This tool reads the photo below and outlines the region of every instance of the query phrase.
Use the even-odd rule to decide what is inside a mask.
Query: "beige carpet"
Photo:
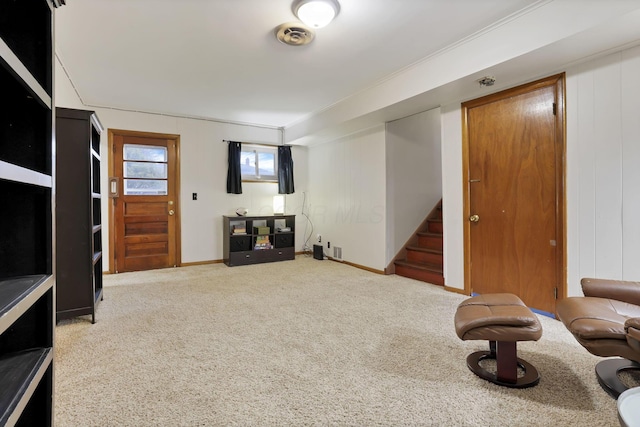
[[[105,276],[105,298],[99,306],[95,325],[86,317],[60,323],[56,328],[55,419],[58,426],[617,426],[616,402],[599,387],[593,371],[597,360],[578,345],[560,322],[541,316],[544,332],[540,342],[519,344],[519,356],[536,366],[542,376],[539,386],[521,390],[498,387],[477,377],[466,368],[465,359],[470,352],[488,347],[484,341],[463,342],[454,334],[453,319],[456,306],[464,297],[428,284],[400,277],[379,275],[334,262],[300,256],[294,261],[230,268],[220,264]]]

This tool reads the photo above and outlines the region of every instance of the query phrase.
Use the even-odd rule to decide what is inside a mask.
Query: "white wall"
[[[462,152],[462,124],[460,103],[441,107],[442,150],[443,190],[443,248],[444,258],[443,273],[446,285],[453,288],[464,289],[464,249],[463,245],[464,233],[463,213]]]
[[[640,209],[640,83],[640,48],[636,47],[576,66],[567,70],[566,103],[567,114],[566,181],[567,235],[567,288],[569,296],[582,294],[579,284],[581,277],[595,277],[640,281],[640,225],[637,220]],[[461,118],[460,103],[442,107],[443,149],[443,210],[445,214],[445,275],[447,285],[462,289],[464,285],[463,278],[462,183]]]
[[[390,262],[413,234],[418,226],[442,197],[442,170],[440,116],[440,107],[387,123],[386,128],[386,161],[387,211],[385,267]]]
[[[95,110],[105,130],[101,137],[101,169],[102,193],[107,195],[108,163],[108,128],[174,134],[180,135],[180,190],[181,250],[183,263],[222,260],[222,215],[233,214],[238,206],[247,208],[250,214],[272,214],[272,197],[277,194],[277,183],[243,183],[243,195],[226,194],[227,146],[222,140],[231,140],[278,145],[281,138],[279,130],[214,122],[83,106],[59,64],[56,62],[56,106]],[[293,147],[295,193],[286,196],[286,213],[297,215],[296,222],[297,231],[303,229],[304,223],[301,211],[303,194],[307,187],[307,156],[305,147]],[[109,250],[108,198],[103,198],[102,208],[103,226],[103,249],[106,255]],[[302,250],[303,237],[301,232],[296,232],[296,251]],[[109,257],[105,256],[103,267],[106,272],[109,268]],[[191,195],[198,192],[198,201],[193,201]]]
[[[580,294],[579,281],[581,277],[596,277],[640,281],[640,225],[637,218],[640,213],[640,80],[640,46],[577,66],[567,71],[568,151],[567,183],[568,195],[568,281],[570,294]]]
[[[331,256],[333,252],[333,247],[341,247],[343,260],[378,270],[384,269],[386,240],[385,231],[385,201],[386,197],[385,176],[385,125],[381,125],[327,144],[309,147],[309,179],[308,210],[313,226],[309,246],[316,244],[316,234],[322,234],[322,244],[327,254]],[[327,242],[331,242],[332,248],[327,250]]]
[[[567,253],[568,295],[580,295],[579,279],[588,275],[640,281],[640,225],[637,220],[640,207],[640,83],[640,48],[636,47],[567,69],[567,159],[566,163]],[[403,213],[396,210],[387,216],[387,203],[396,203],[398,190],[409,179],[401,168],[405,160],[389,153],[385,145],[396,139],[402,141],[405,136],[395,135],[404,126],[399,122],[390,126],[388,143],[383,125],[321,145],[308,148],[294,147],[296,178],[296,194],[287,198],[287,211],[298,214],[296,250],[302,250],[306,220],[300,215],[304,196],[314,228],[309,244],[313,245],[317,233],[323,234],[323,242],[342,247],[344,260],[376,269],[383,269],[401,237],[387,230],[401,221]],[[276,188],[263,184],[247,186],[242,197],[224,193],[226,174],[226,151],[221,139],[229,139],[278,143],[278,131],[211,122],[96,109],[105,127],[180,134],[182,138],[182,249],[184,262],[221,259],[221,215],[231,213],[237,206],[246,206],[255,214],[267,209]],[[461,115],[459,102],[440,107],[445,264],[444,275],[448,286],[463,289],[463,251]],[[57,106],[83,107],[70,86],[57,66],[56,101]],[[198,202],[190,201],[192,191],[200,193]],[[103,154],[107,143],[105,133],[102,143]],[[102,179],[106,186],[106,161]],[[407,129],[413,125],[407,118]]]

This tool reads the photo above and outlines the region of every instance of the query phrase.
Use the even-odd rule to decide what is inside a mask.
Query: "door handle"
[[[476,223],[478,222],[480,218],[479,215],[475,214],[474,214],[469,217],[469,221],[472,222]]]
[[[174,210],[169,210],[168,213],[171,217],[172,216],[175,214]]]

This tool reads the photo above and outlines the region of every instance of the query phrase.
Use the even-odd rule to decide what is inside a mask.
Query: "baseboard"
[[[327,256],[327,259],[336,262],[349,265],[350,266],[360,269],[368,271],[373,273],[385,275],[385,272],[382,270],[375,269],[361,265],[342,260],[335,259],[332,257]]]
[[[556,318],[555,314],[545,311],[533,308],[530,308],[531,311],[538,314],[548,317],[553,318],[551,319],[556,319]]]
[[[445,285],[444,288],[446,290],[450,292],[457,293],[463,295],[469,295],[464,291],[466,290],[458,288],[450,287]]]
[[[206,265],[223,263],[223,260],[211,260],[207,261],[189,262],[184,262],[179,265],[179,267],[193,266],[200,265]]]
[[[371,272],[378,274],[385,274],[384,270],[379,270],[353,263],[347,261],[334,259],[331,257],[327,257],[326,259],[348,265],[353,267]],[[201,265],[206,265],[223,263],[223,260],[208,260],[210,261],[186,262],[181,263],[178,267],[183,267]],[[309,255],[309,253],[304,251],[294,253],[297,255]],[[103,274],[114,274],[109,272],[103,272]]]

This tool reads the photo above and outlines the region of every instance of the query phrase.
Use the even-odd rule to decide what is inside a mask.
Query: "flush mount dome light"
[[[340,6],[337,0],[295,0],[292,6],[293,12],[303,23],[313,28],[321,28],[329,24],[339,12]]]

